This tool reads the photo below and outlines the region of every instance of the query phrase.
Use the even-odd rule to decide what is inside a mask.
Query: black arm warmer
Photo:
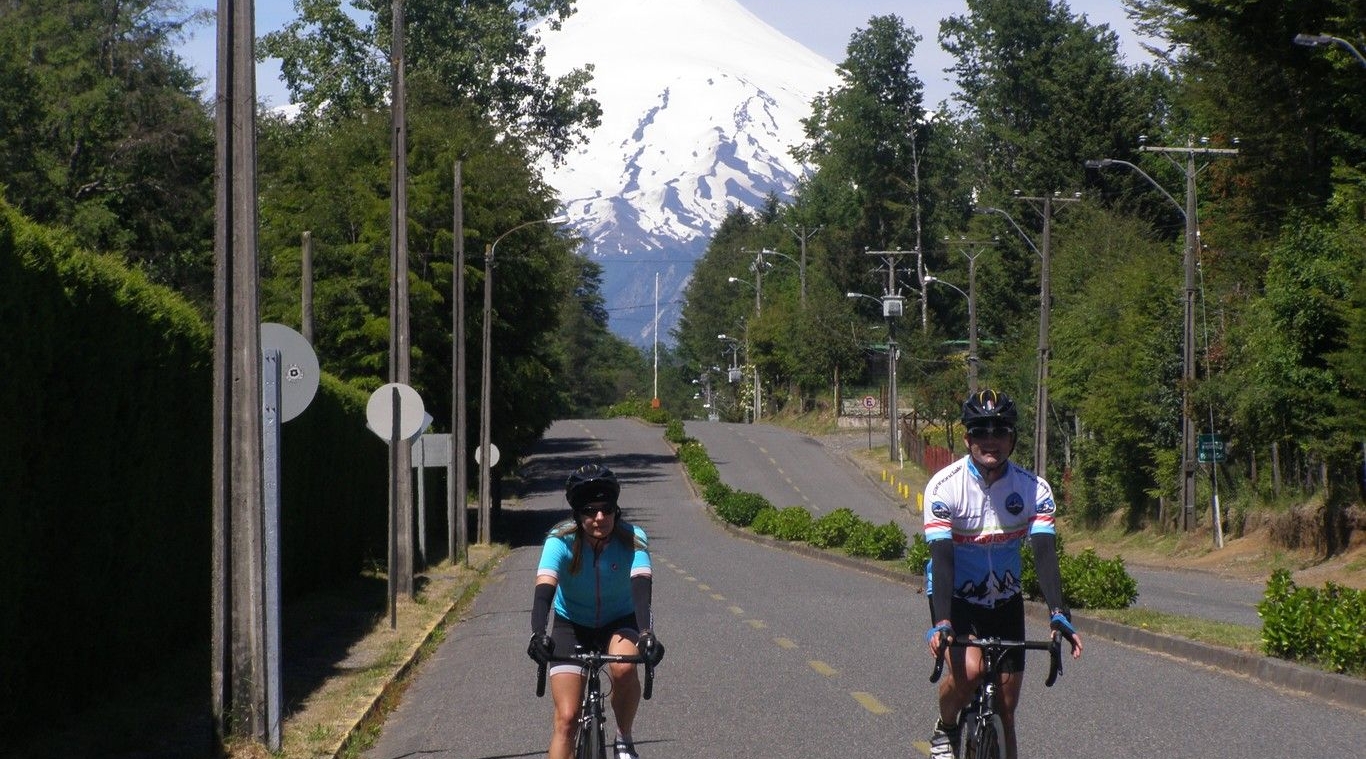
[[[537,583],[535,587],[531,618],[532,634],[540,634],[546,632],[548,624],[551,605],[556,591],[556,586],[548,583]]]
[[[952,540],[943,539],[929,542],[932,571],[932,596],[930,600],[933,618],[932,624],[951,618],[951,609],[954,586],[954,549]]]
[[[1035,569],[1041,591],[1050,610],[1063,609],[1063,601],[1056,538],[1053,534],[1033,534],[1030,539],[1033,552]]]
[[[634,604],[635,614],[638,631],[642,632],[651,629],[652,576],[646,575],[638,575],[631,578],[630,585]]]

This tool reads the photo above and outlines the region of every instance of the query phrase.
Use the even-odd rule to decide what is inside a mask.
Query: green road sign
[[[1199,434],[1197,443],[1198,463],[1224,463],[1226,459],[1225,441],[1221,435],[1215,434]]]

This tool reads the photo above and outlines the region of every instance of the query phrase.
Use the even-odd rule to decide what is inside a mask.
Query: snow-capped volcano
[[[655,274],[659,274],[659,339],[667,342],[692,265],[725,215],[736,206],[758,207],[770,193],[787,198],[803,168],[788,153],[804,139],[801,125],[815,96],[838,82],[834,64],[771,28],[734,0],[579,0],[578,11],[557,30],[541,27],[548,72],[554,77],[590,63],[595,66],[593,86],[603,110],[602,124],[562,166],[543,165],[549,183],[558,190],[572,224],[586,241],[584,252],[604,264],[604,292],[614,332],[639,345],[654,340]]]

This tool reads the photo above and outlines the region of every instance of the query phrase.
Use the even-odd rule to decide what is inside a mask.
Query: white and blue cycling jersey
[[[1004,475],[987,487],[969,455],[937,472],[928,482],[924,494],[924,534],[926,541],[952,540],[954,547],[954,597],[979,606],[992,607],[1019,594],[1021,590],[1021,543],[1032,534],[1056,534],[1054,519],[1055,505],[1048,482],[1010,461]],[[932,566],[926,565],[927,596],[932,594]]]
[[[571,573],[573,545],[578,536],[572,534],[560,536],[552,534],[545,542],[536,575],[554,577],[557,584],[553,607],[555,614],[576,624],[596,628],[635,612],[630,582],[633,576],[652,576],[652,570],[646,533],[640,528],[630,524],[635,544],[628,546],[614,535],[599,552],[585,544],[578,572]]]

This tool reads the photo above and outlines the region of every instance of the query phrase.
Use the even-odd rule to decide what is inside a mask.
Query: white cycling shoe
[[[625,742],[618,740],[613,743],[613,755],[614,759],[640,759],[632,743]]]

